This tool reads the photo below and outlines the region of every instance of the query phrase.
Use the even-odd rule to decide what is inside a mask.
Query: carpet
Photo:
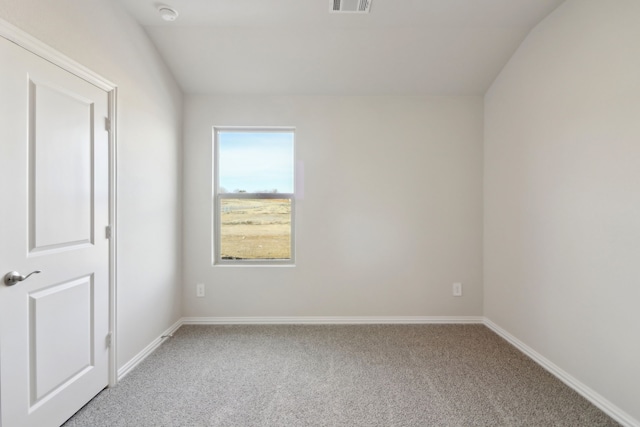
[[[66,423],[64,427],[139,426],[226,426],[232,427],[318,426],[617,426],[616,422],[483,325],[263,325],[193,326],[185,325],[113,388],[105,389]]]

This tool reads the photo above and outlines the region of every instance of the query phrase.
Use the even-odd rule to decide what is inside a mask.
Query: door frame
[[[117,373],[117,275],[117,124],[117,86],[108,80],[37,39],[29,34],[0,18],[0,36],[51,63],[107,92],[108,96],[109,144],[109,165],[108,169],[109,195],[109,224],[110,228],[109,251],[109,325],[110,342],[108,360],[109,366],[109,387],[115,386],[118,380]]]

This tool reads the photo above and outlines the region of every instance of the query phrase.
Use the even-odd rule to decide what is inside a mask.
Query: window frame
[[[213,126],[212,190],[212,262],[213,266],[295,266],[295,250],[296,244],[295,222],[296,169],[296,154],[295,127],[287,127],[218,126]],[[293,141],[293,193],[220,193],[219,163],[219,134],[227,132],[250,133],[291,133]],[[223,199],[290,199],[291,214],[290,233],[290,259],[221,259],[221,204]]]

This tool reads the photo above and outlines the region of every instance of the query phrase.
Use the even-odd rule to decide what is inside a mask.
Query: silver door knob
[[[41,273],[41,271],[40,270],[36,270],[25,276],[19,274],[18,272],[14,271],[7,273],[4,277],[4,283],[8,286],[12,286],[19,282],[23,281],[30,277],[30,276],[34,274]]]

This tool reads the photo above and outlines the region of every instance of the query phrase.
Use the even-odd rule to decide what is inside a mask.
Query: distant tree
[[[233,191],[235,192],[233,193],[246,193],[246,190],[239,189],[237,189]]]
[[[223,194],[228,193],[227,189],[223,187],[220,187],[219,192],[221,194]]]

